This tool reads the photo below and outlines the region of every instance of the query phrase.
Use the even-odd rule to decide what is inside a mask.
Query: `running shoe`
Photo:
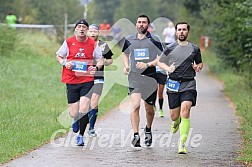
[[[160,109],[159,112],[159,117],[164,117],[164,114],[162,109]]]
[[[131,143],[134,147],[141,147],[140,142],[140,136],[138,135],[134,135],[134,136]]]
[[[170,131],[174,134],[178,131],[180,123],[181,123],[181,119],[180,117],[180,122],[178,124],[174,121],[172,121],[171,126],[171,127]]]
[[[187,150],[186,149],[185,144],[179,144],[178,149],[178,154],[187,154]]]
[[[76,133],[79,131],[79,121],[75,121],[72,125],[73,132]]]
[[[96,134],[94,129],[92,129],[88,131],[89,137],[96,137],[98,135]]]
[[[76,142],[77,146],[84,146],[84,143],[83,136],[79,134],[76,138]]]
[[[149,132],[146,131],[146,127],[144,131],[145,131],[145,144],[147,147],[151,146],[152,142],[152,132],[151,131]]]

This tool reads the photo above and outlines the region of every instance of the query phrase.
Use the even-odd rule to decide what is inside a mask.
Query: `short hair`
[[[147,18],[148,24],[150,24],[150,20],[148,16],[143,14],[141,15],[139,15],[138,18]]]
[[[190,26],[187,22],[183,21],[182,22],[178,22],[175,26],[176,31],[177,29],[177,25],[182,24],[186,24],[187,26],[188,31],[190,31]]]

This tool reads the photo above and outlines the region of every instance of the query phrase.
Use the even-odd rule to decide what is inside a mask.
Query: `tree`
[[[114,14],[117,9],[120,5],[122,0],[105,1],[103,0],[92,0],[88,7],[88,21],[94,23],[99,24],[104,20],[106,19],[111,25],[114,23]]]
[[[152,21],[158,17],[158,7],[157,2],[159,2],[159,0],[137,0],[139,1],[132,0],[128,0],[126,1],[121,1],[121,3],[120,7],[118,7],[114,16],[116,21],[117,20],[122,18],[126,18],[128,19],[133,23],[135,23],[137,17],[141,14],[145,14],[150,17],[150,18]]]

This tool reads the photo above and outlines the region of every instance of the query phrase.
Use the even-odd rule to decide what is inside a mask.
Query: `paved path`
[[[236,152],[239,150],[240,138],[238,131],[238,120],[233,109],[221,91],[223,85],[209,76],[207,76],[204,70],[197,76],[198,90],[198,99],[197,106],[192,109],[191,114],[191,133],[188,138],[187,155],[177,155],[177,144],[179,133],[172,135],[168,134],[171,121],[168,114],[167,102],[165,101],[165,107],[166,112],[164,118],[159,118],[156,113],[153,126],[154,142],[151,148],[147,148],[135,149],[130,146],[130,142],[132,135],[129,116],[130,103],[126,101],[121,104],[118,108],[108,114],[97,122],[96,128],[99,135],[98,137],[91,139],[86,138],[86,146],[82,147],[78,147],[74,146],[75,135],[71,131],[65,136],[52,143],[47,144],[38,149],[33,151],[26,155],[3,165],[7,167],[54,167],[59,166],[63,167],[76,166],[100,166],[104,167],[145,166],[143,167],[156,166],[160,167],[165,166],[179,167],[184,166],[194,167],[213,166],[242,166],[233,161],[237,156]],[[145,114],[142,110],[141,125],[141,135],[142,143],[144,138],[143,131],[145,124]]]

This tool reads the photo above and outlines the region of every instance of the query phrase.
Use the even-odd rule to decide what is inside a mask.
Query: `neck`
[[[77,41],[82,42],[86,42],[88,38],[87,36],[76,36]]]
[[[137,34],[137,38],[142,39],[147,35],[147,30],[145,34],[139,33]]]
[[[186,41],[182,41],[178,40],[178,44],[182,46],[184,46],[188,44],[189,43],[186,39]]]

